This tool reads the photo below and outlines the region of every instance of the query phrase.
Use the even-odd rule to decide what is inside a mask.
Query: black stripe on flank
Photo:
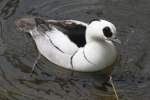
[[[83,53],[84,57],[88,63],[92,64],[96,66],[96,65],[89,60],[88,59],[85,54],[84,50],[83,48]]]
[[[59,51],[63,53],[64,53],[60,48],[56,46],[48,35],[46,36],[50,39],[49,40],[54,47]]]
[[[70,62],[72,68],[73,70],[73,58],[75,54],[76,54],[78,50],[76,50],[73,55],[72,55],[70,59],[71,59]]]

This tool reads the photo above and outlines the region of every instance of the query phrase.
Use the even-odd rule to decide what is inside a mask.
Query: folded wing
[[[88,24],[85,23],[80,21],[74,20],[47,20],[48,23],[55,26],[57,30],[61,31],[63,33],[75,44],[79,47],[82,47],[86,44],[85,35],[86,28]]]

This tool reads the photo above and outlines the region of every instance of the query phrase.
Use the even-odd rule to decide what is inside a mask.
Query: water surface
[[[106,91],[106,88],[101,84],[102,79],[104,79],[100,72],[94,73],[79,73],[66,70],[58,67],[51,63],[46,59],[42,57],[37,64],[36,73],[31,75],[31,71],[32,65],[38,54],[36,47],[32,38],[24,33],[17,30],[14,22],[17,18],[28,16],[38,16],[50,19],[72,19],[79,20],[87,22],[94,18],[100,18],[108,20],[115,24],[118,30],[119,38],[123,41],[122,45],[117,45],[120,57],[117,64],[114,67],[113,76],[118,93],[121,100],[149,100],[150,95],[149,92],[150,84],[149,86],[150,74],[149,63],[150,57],[150,33],[150,28],[149,30],[150,23],[149,18],[150,16],[149,11],[150,1],[148,0],[108,0],[51,0],[0,0],[0,99],[5,100],[72,100],[111,100],[109,99],[115,100],[112,91]]]

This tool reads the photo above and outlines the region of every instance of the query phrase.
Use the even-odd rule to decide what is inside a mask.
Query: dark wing
[[[82,47],[86,44],[85,35],[86,28],[88,24],[86,24],[86,23],[74,20],[47,20],[48,23],[55,26],[57,29],[61,31],[68,36],[70,40],[76,44],[77,44],[78,47]]]

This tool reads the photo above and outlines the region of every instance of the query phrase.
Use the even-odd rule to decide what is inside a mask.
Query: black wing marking
[[[85,35],[86,28],[87,24],[85,23],[80,22],[82,23],[78,22],[80,21],[70,20],[57,20],[59,21],[55,20],[48,20],[48,23],[52,25],[55,25],[57,29],[61,31],[68,36],[70,40],[76,44],[77,44],[78,47],[82,47],[86,44]]]

